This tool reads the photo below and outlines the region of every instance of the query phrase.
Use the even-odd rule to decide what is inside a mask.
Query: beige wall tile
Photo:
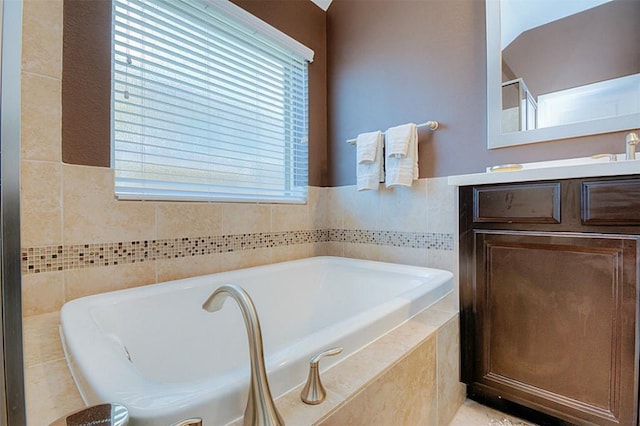
[[[380,191],[380,229],[397,231],[418,232],[425,232],[427,229],[427,179],[421,179],[414,182],[413,187],[396,187],[392,189],[384,189]]]
[[[288,261],[316,256],[316,248],[314,243],[308,243],[306,244],[298,244],[271,248],[271,261],[274,263]]]
[[[457,188],[448,185],[446,177],[428,179],[427,184],[427,219],[428,223],[427,228],[428,232],[443,233],[457,233],[459,216],[457,208]]]
[[[439,329],[437,335],[437,359],[438,403],[438,425],[445,426],[449,424],[465,399],[465,386],[459,381],[460,373],[460,343],[459,322],[458,315]]]
[[[284,231],[291,231],[311,229],[309,221],[309,205],[283,204],[273,204],[271,207],[271,231],[275,232]]]
[[[343,186],[335,189],[337,200],[342,208],[344,216],[343,219],[343,225],[345,229],[362,229],[375,230],[380,229],[380,214],[379,193],[376,191],[357,191],[356,186]]]
[[[431,336],[421,345],[355,396],[320,424],[324,426],[335,425],[343,426],[368,425],[378,425],[382,426],[395,425],[431,425],[436,424],[437,413],[436,364],[436,352],[435,337]]]
[[[325,252],[325,255],[329,256],[333,256],[344,257],[344,243],[338,242],[326,242],[321,244],[324,246],[320,249]]]
[[[348,192],[351,191],[350,187],[333,187],[331,188],[327,188],[326,198],[327,204],[325,223],[328,229],[340,229],[344,228],[344,204],[343,200]]]
[[[269,232],[271,228],[271,206],[262,204],[236,203],[238,204],[223,204],[223,234],[239,234],[250,233]]]
[[[220,258],[220,265],[221,271],[227,271],[234,270],[256,266],[265,265],[271,263],[271,248],[262,248],[260,249],[239,251],[235,252],[222,253],[218,255]]]
[[[202,255],[171,259],[161,259],[156,261],[157,267],[157,278],[158,282],[162,282],[197,276],[216,273],[221,271],[220,258],[220,254],[213,254],[209,255]]]
[[[36,365],[25,369],[25,384],[27,421],[28,425],[47,425],[58,418],[67,413],[83,408],[84,404],[77,390],[69,372],[65,360],[57,360]]]
[[[187,237],[210,236],[219,235],[222,233],[222,206],[218,204],[208,203],[159,203],[156,208],[157,234],[157,239],[161,239]]]
[[[343,252],[342,256],[350,258],[370,260],[380,260],[380,247],[382,246],[371,244],[345,243],[343,243]]]
[[[151,261],[147,262],[103,267],[69,270],[64,272],[65,276],[65,300],[68,301],[85,296],[144,285],[156,282],[155,262]]]
[[[61,161],[61,83],[59,79],[23,72],[21,86],[22,105],[21,118],[21,158],[25,160]]]
[[[309,199],[308,203],[309,211],[308,213],[309,223],[308,229],[327,229],[328,211],[329,208],[328,203],[328,196],[329,188],[309,187]]]
[[[62,34],[63,12],[63,0],[24,0],[23,5],[23,29],[22,52],[22,70],[60,79],[62,70]]]
[[[396,263],[417,266],[427,266],[428,249],[419,248],[385,246],[380,246],[380,260],[386,262]]]
[[[64,303],[64,272],[49,272],[34,274],[23,274],[22,279],[22,305],[24,317],[54,312],[59,311]]]
[[[24,362],[25,368],[27,368],[50,361],[60,360],[64,359],[64,354],[62,348],[58,330],[60,323],[59,312],[32,316],[23,319],[23,334]]]
[[[63,197],[64,209],[64,244],[75,244],[146,240],[156,239],[155,226],[155,204],[150,202],[128,201],[115,201],[113,185],[113,170],[106,168],[68,165],[63,165],[63,177],[64,193]]]
[[[63,243],[62,226],[62,185],[62,169],[60,164],[35,161],[21,161],[21,243],[23,247],[51,245]]]

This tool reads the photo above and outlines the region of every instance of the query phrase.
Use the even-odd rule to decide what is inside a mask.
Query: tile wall
[[[51,370],[63,376],[56,383],[70,383],[55,332],[59,320],[58,312],[64,302],[87,295],[192,276],[318,255],[334,255],[437,267],[457,272],[457,213],[455,189],[446,185],[446,178],[422,179],[412,187],[361,193],[352,186],[333,188],[309,188],[309,202],[305,205],[230,204],[115,201],[113,194],[113,174],[110,169],[63,164],[61,158],[62,0],[25,0],[23,14],[21,192],[21,235],[23,251],[23,314],[25,318],[25,362],[28,410],[40,410],[27,413],[31,424],[50,420],[78,403],[76,395],[66,402],[46,393],[48,389],[59,395],[61,387],[51,384]],[[448,299],[452,307],[457,308],[456,293]]]

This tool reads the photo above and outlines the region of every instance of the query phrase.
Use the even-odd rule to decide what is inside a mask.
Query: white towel
[[[411,139],[413,135],[417,130],[416,124],[412,123],[411,123],[389,128],[385,134],[385,144],[386,154],[388,158],[402,158],[407,156]]]
[[[417,127],[413,125],[410,133],[408,145],[405,157],[390,157],[387,146],[385,146],[386,155],[385,176],[386,187],[399,186],[411,186],[413,181],[418,179],[419,174],[418,165],[418,142]],[[387,136],[384,140],[388,140]]]
[[[380,131],[374,132],[359,134],[356,141],[357,145],[357,158],[358,164],[366,163],[370,163],[374,162],[376,157],[376,153],[378,149],[379,141],[382,135]],[[379,147],[382,149],[382,146]]]
[[[371,190],[378,190],[379,183],[384,181],[384,170],[383,166],[384,162],[383,151],[383,138],[381,132],[373,132],[378,134],[375,141],[375,157],[373,161],[361,163],[357,160],[357,187],[358,191]]]

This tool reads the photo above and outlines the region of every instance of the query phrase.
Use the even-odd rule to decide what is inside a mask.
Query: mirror
[[[486,0],[488,148],[495,148],[640,128],[640,0]]]

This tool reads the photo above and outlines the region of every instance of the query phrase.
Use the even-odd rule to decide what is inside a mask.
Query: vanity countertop
[[[630,160],[609,161],[605,158],[594,160],[588,157],[583,159],[572,159],[523,164],[523,169],[515,171],[491,172],[449,176],[448,184],[452,186],[463,186],[485,184],[549,180],[588,177],[614,176],[640,174],[640,159]]]

